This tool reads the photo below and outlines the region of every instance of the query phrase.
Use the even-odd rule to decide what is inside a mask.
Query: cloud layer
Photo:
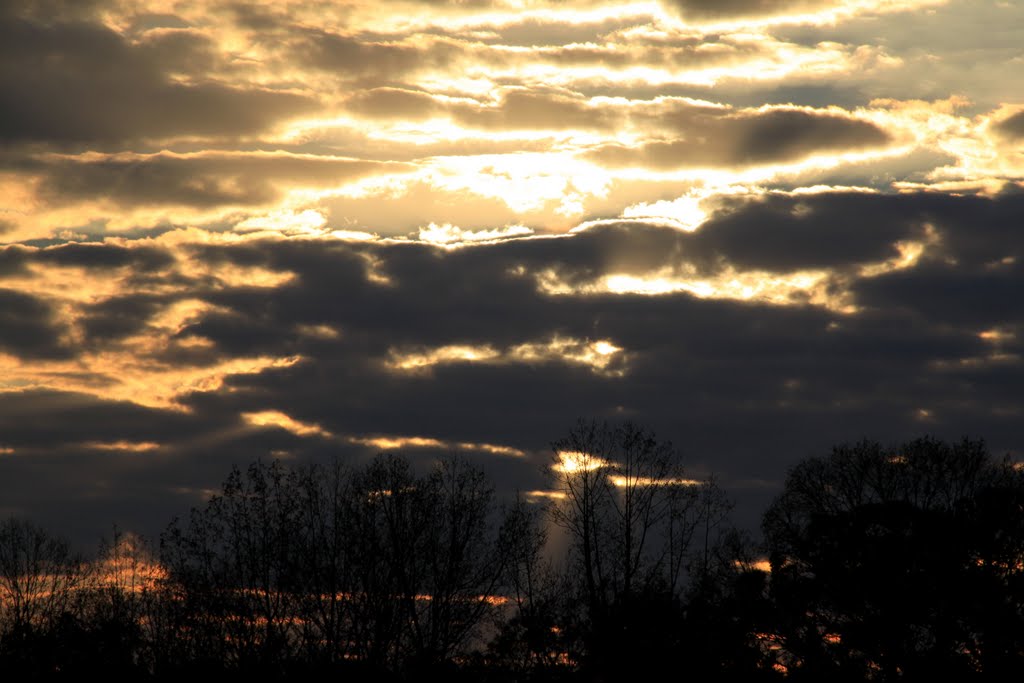
[[[256,4],[61,2],[6,2],[0,19],[0,513],[29,515],[88,540],[114,522],[149,533],[214,490],[230,464],[262,457],[365,459],[381,448],[400,448],[427,459],[451,451],[484,462],[504,491],[541,491],[550,444],[582,416],[636,419],[677,441],[697,474],[715,473],[737,496],[748,526],[795,462],[836,442],[863,437],[898,440],[922,433],[985,436],[996,450],[1020,454],[1021,290],[1024,124],[1016,81],[1023,11],[1019,3],[962,0],[608,3],[598,0],[547,2]]]

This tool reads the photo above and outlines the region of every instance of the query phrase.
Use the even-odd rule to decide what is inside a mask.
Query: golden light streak
[[[1015,340],[1017,336],[1015,330],[996,327],[977,333],[979,338],[994,345],[998,345],[1006,342]]]
[[[512,347],[506,355],[510,360],[528,363],[533,362],[562,361],[585,365],[591,368],[595,373],[622,376],[626,373],[623,367],[613,368],[611,364],[623,358],[624,349],[607,340],[588,341],[555,336],[547,343],[527,343]]]
[[[159,583],[168,577],[166,570],[160,563],[152,558],[139,537],[129,532],[118,533],[115,545],[107,550],[103,557],[94,562],[92,576],[98,585],[132,593],[139,593],[157,588]]]
[[[954,193],[968,192],[994,195],[1001,191],[1009,181],[1024,179],[1024,156],[1020,152],[1020,147],[1008,142],[993,129],[992,125],[1010,112],[1016,111],[1016,106],[1004,105],[990,113],[973,117],[962,115],[961,111],[972,104],[963,97],[953,96],[947,99],[933,101],[880,99],[872,101],[868,117],[892,129],[901,129],[913,137],[920,148],[930,149],[950,156],[954,159],[953,163],[933,168],[925,175],[927,181],[897,180],[893,186],[907,191],[932,190]]]
[[[601,197],[606,195],[613,176],[609,172],[594,164],[576,159],[571,152],[532,153],[522,152],[514,154],[480,154],[469,157],[439,157],[432,160],[432,171],[427,179],[431,185],[447,192],[469,191],[478,196],[493,198],[502,202],[515,212],[542,211],[548,203],[556,203],[555,212],[565,215],[577,215],[580,197],[590,195]]]
[[[534,230],[524,226],[515,225],[487,230],[466,230],[450,224],[439,225],[431,222],[426,228],[420,228],[418,232],[418,241],[450,247],[462,246],[468,243],[492,243],[525,236],[532,235]]]
[[[247,218],[236,224],[234,229],[243,230],[275,230],[287,233],[321,234],[323,228],[327,221],[323,214],[313,209],[306,209],[299,211],[292,209],[280,209],[261,215]]]
[[[862,277],[873,277],[900,270],[911,268],[918,262],[928,246],[928,242],[910,241],[899,241],[894,245],[900,255],[884,262],[871,264],[860,267],[859,272]],[[930,233],[937,235],[933,228]]]
[[[299,436],[318,436],[324,438],[333,438],[333,434],[316,424],[299,421],[282,412],[273,410],[242,413],[241,418],[248,423],[255,426],[270,426],[280,428]]]
[[[511,457],[525,457],[525,452],[520,449],[509,446],[495,444],[472,442],[449,442],[430,437],[406,436],[374,436],[360,437],[350,436],[345,439],[350,443],[367,446],[383,451],[389,451],[413,448],[419,448],[484,452],[496,455]]]
[[[340,338],[341,334],[336,328],[326,324],[300,324],[295,327],[296,331],[303,336],[316,339],[331,340]]]
[[[672,226],[687,232],[696,231],[707,219],[709,215],[700,204],[706,195],[702,192],[696,191],[691,191],[673,200],[662,200],[652,203],[644,202],[627,207],[622,213],[623,218],[642,220],[647,219],[669,219]]]
[[[729,299],[745,301],[755,301],[776,305],[812,304],[843,313],[855,311],[850,295],[844,292],[832,292],[828,286],[833,276],[829,270],[808,270],[782,274],[765,271],[739,271],[730,266],[725,268],[713,278],[683,275],[670,266],[641,275],[627,274],[610,274],[582,284],[569,284],[552,271],[545,271],[536,275],[538,290],[550,296],[588,296],[608,294],[655,296],[685,293],[704,299]]]
[[[564,491],[554,490],[536,490],[526,491],[524,494],[529,502],[536,502],[544,500],[562,500],[568,497]]]
[[[576,451],[559,451],[557,454],[558,462],[554,465],[552,469],[560,473],[571,474],[593,471],[612,466],[608,461],[588,453]]]
[[[330,237],[343,241],[366,242],[371,242],[380,239],[379,235],[363,231],[343,230],[333,230],[328,233]]]
[[[159,443],[147,441],[139,442],[123,440],[118,441],[104,442],[93,441],[82,443],[82,447],[90,449],[129,452],[146,452],[156,450],[162,447]]]
[[[734,560],[734,566],[742,570],[750,569],[770,574],[772,569],[770,561],[766,558],[760,558],[751,563],[748,563],[742,560]]]
[[[218,391],[231,375],[256,374],[269,369],[289,367],[302,360],[299,356],[276,357],[262,356],[232,359],[198,367],[180,367],[136,356],[130,352],[105,352],[87,352],[72,360],[36,361],[26,362],[13,355],[0,353],[0,392],[7,393],[37,389],[78,392],[113,401],[127,401],[148,407],[184,411],[188,409],[178,401],[188,393]]]
[[[404,370],[413,370],[431,367],[435,365],[462,362],[472,362],[499,358],[501,354],[490,346],[450,345],[420,352],[402,352],[392,349],[390,355],[389,367]]]
[[[444,442],[428,437],[397,437],[380,436],[378,437],[350,437],[349,440],[353,443],[369,446],[382,450],[394,450],[406,448],[444,448]]]
[[[490,345],[450,345],[429,349],[413,350],[391,349],[386,364],[389,368],[408,371],[428,370],[434,366],[461,363],[489,363],[494,364],[517,363],[562,362],[587,366],[595,373],[622,376],[626,370],[620,365],[626,358],[625,350],[608,340],[582,340],[565,337],[555,336],[544,342],[528,342],[500,350]]]
[[[695,486],[700,486],[703,482],[697,480],[685,478],[667,478],[661,479],[642,476],[629,476],[615,475],[608,478],[610,482],[614,486],[620,488],[661,486],[680,486],[684,487]]]

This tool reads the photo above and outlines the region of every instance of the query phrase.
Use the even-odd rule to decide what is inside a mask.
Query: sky
[[[419,462],[454,453],[482,466],[501,493],[544,499],[551,446],[582,418],[633,420],[677,446],[693,478],[713,476],[737,502],[737,520],[751,529],[795,463],[865,437],[891,444],[923,435],[984,438],[994,454],[1024,459],[1024,303],[1024,2],[1016,0],[667,0],[634,3],[597,0],[377,0],[225,2],[206,0],[7,0],[0,5],[0,516],[23,516],[86,543],[119,526],[154,538],[167,523],[215,494],[232,465],[278,457],[297,464],[337,457],[357,464],[387,449]]]

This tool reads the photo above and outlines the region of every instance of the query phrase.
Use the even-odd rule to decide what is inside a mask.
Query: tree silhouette
[[[9,673],[27,676],[42,675],[52,671],[58,664],[61,646],[58,635],[62,626],[76,621],[78,590],[84,583],[85,573],[81,559],[71,551],[67,542],[48,533],[28,520],[11,518],[0,521],[0,657]]]
[[[993,460],[982,442],[966,440],[952,444],[924,437],[890,449],[869,441],[835,448],[830,456],[806,460],[790,472],[784,490],[765,514],[763,526],[772,564],[771,591],[778,611],[776,616],[781,662],[794,678],[848,680],[921,680],[942,674],[960,680],[981,674],[995,678],[1024,670],[1024,520],[1024,477],[1010,462]]]
[[[296,651],[294,599],[298,573],[296,565],[297,500],[294,474],[277,461],[270,464],[254,462],[244,474],[235,467],[225,481],[221,494],[211,498],[204,509],[194,509],[186,526],[175,521],[161,538],[161,558],[174,579],[184,588],[181,633],[188,635],[190,652],[226,667],[270,674],[293,658]]]
[[[417,474],[405,458],[383,454],[362,469],[316,465],[292,470],[281,463],[253,463],[245,473],[233,469],[220,495],[193,512],[187,524],[175,521],[162,536],[162,557],[171,578],[171,589],[181,588],[178,636],[184,661],[201,661],[233,671],[259,671],[261,675],[289,675],[302,665],[374,678],[391,674],[413,675],[446,666],[483,645],[483,629],[499,607],[518,546],[500,534],[503,528],[491,485],[480,470],[456,459],[440,460],[426,474]]]
[[[553,443],[554,458],[550,468],[560,500],[551,506],[552,520],[567,533],[569,544],[569,572],[575,578],[581,609],[576,627],[582,639],[577,648],[587,670],[614,679],[650,666],[653,672],[659,665],[658,658],[677,648],[687,572],[708,558],[702,551],[700,560],[693,555],[695,534],[704,527],[711,542],[711,526],[719,519],[726,502],[713,483],[689,479],[682,465],[680,455],[669,442],[659,441],[653,434],[633,423],[610,424],[606,422],[582,421],[564,438]]]

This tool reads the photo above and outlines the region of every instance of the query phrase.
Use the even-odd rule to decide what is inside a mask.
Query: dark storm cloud
[[[24,18],[43,23],[53,22],[57,17],[63,20],[80,20],[94,18],[98,10],[109,5],[109,0],[6,0],[0,7],[0,19],[11,18]]]
[[[56,312],[49,303],[34,296],[17,290],[7,289],[0,289],[0,350],[26,358],[48,358],[69,356],[70,351],[61,339],[66,333],[65,326],[59,322]]]
[[[136,334],[144,328],[148,320],[162,309],[168,302],[169,298],[162,296],[134,295],[126,295],[108,298],[98,303],[83,307],[83,317],[81,324],[86,343],[93,348]]]
[[[890,135],[874,124],[844,115],[798,109],[773,109],[735,113],[703,107],[679,107],[653,121],[677,133],[678,137],[644,143],[635,148],[614,144],[606,145],[589,154],[594,161],[612,166],[639,166],[661,168],[678,168],[698,166],[740,166],[793,161],[819,153],[851,151],[884,146],[891,141]]]
[[[1014,139],[1020,139],[1024,138],[1024,111],[1020,111],[1000,121],[993,126],[997,132],[1007,137]]]
[[[811,11],[840,4],[833,0],[664,0],[667,6],[676,9],[687,19],[704,20],[722,20],[740,17],[749,17],[770,16]]]
[[[241,424],[235,414],[170,411],[143,407],[127,402],[104,400],[81,393],[33,390],[0,394],[0,446],[11,451],[0,456],[0,501],[8,514],[26,515],[89,548],[114,525],[155,537],[175,515],[187,514],[190,506],[201,503],[210,488],[215,492],[233,464],[244,465],[258,456],[269,456],[266,447],[288,442],[262,434],[258,447],[252,431]],[[133,452],[122,447],[146,443],[147,449]]]
[[[170,81],[167,68],[189,64],[202,65],[207,44],[200,38],[178,35],[139,45],[130,44],[119,34],[98,23],[72,22],[45,24],[11,16],[0,18],[0,108],[3,112],[0,143],[28,142],[113,144],[142,139],[159,139],[182,135],[242,135],[258,132],[281,120],[313,109],[312,99],[286,92],[234,87],[202,81],[187,85]]]
[[[780,246],[754,265],[779,269],[838,263],[841,250],[851,251],[850,264],[891,256],[894,241],[920,236],[921,221],[936,209],[928,195],[888,198],[889,205],[873,196],[836,194],[810,198],[787,198],[790,209],[806,203],[821,220],[861,212],[865,223],[859,232],[853,222],[836,226],[836,245],[808,233],[799,222],[807,209],[788,211],[782,199],[730,209],[693,236],[637,224],[595,228],[570,238],[516,241],[452,251],[417,244],[250,246],[247,259],[264,250],[264,264],[300,273],[296,280],[270,293],[221,291],[215,303],[234,312],[229,319],[212,315],[193,329],[236,354],[281,347],[283,336],[305,324],[327,324],[341,333],[336,341],[305,341],[295,337],[292,348],[311,357],[306,364],[236,380],[237,398],[297,395],[282,411],[338,431],[388,431],[396,414],[403,414],[402,430],[424,429],[437,436],[493,430],[490,440],[516,439],[514,427],[499,425],[504,411],[514,405],[535,405],[534,418],[551,411],[611,414],[617,404],[668,422],[670,414],[699,416],[725,427],[728,403],[743,407],[743,419],[767,429],[776,419],[797,422],[812,415],[834,424],[848,407],[861,416],[855,424],[913,425],[914,411],[933,399],[937,379],[928,368],[985,354],[989,346],[976,335],[980,318],[992,327],[1021,317],[1012,303],[980,308],[966,326],[957,307],[917,315],[895,299],[892,306],[865,297],[862,314],[839,315],[811,306],[792,307],[697,299],[687,294],[652,297],[633,295],[548,296],[514,270],[521,265],[529,271],[553,270],[582,283],[606,273],[655,268],[711,251],[706,268],[712,273],[717,262],[744,264],[740,226],[778,236]],[[488,344],[500,349],[557,335],[611,340],[635,354],[624,378],[602,376],[581,365],[541,359],[524,365],[459,362],[435,367],[431,373],[406,375],[383,369],[386,348],[409,345]],[[390,285],[361,281],[365,268],[352,253],[372,251]],[[936,226],[948,246],[957,232],[999,231],[1006,226],[951,223]],[[811,242],[800,257],[787,255],[785,245],[797,250],[803,238]],[[888,225],[871,224],[883,212],[895,214]],[[337,298],[314,297],[313,291],[346,292]],[[930,266],[923,265],[906,273],[924,276]],[[337,386],[360,386],[359,392],[337,392]],[[863,287],[885,282],[884,277],[866,280]],[[443,415],[454,412],[461,416],[457,425]],[[968,272],[985,266],[964,264]]]
[[[1024,258],[1024,240],[1016,226],[1024,206],[1024,195],[1011,193],[992,198],[935,193],[889,194],[831,192],[805,195],[770,194],[751,198],[726,198],[705,225],[691,237],[688,252],[703,255],[706,259],[723,261],[744,269],[760,269],[782,272],[810,268],[832,268],[840,271],[855,266],[885,261],[899,256],[898,243],[909,241],[929,243],[924,258],[929,263],[946,263],[950,274],[988,273]]]
[[[181,394],[178,410],[146,408],[64,392],[0,394],[5,446],[24,456],[0,456],[0,470],[25,472],[37,482],[46,463],[103,463],[112,487],[131,485],[131,490],[101,493],[124,506],[147,490],[161,511],[192,504],[198,494],[171,492],[216,488],[230,465],[286,451],[294,458],[363,457],[373,448],[353,446],[348,436],[399,435],[510,445],[528,452],[525,458],[490,457],[501,489],[543,487],[539,471],[551,440],[563,435],[578,416],[634,417],[677,442],[698,474],[715,472],[726,485],[749,486],[750,480],[778,481],[788,465],[839,440],[868,435],[886,440],[926,431],[948,437],[988,435],[995,449],[1021,447],[1015,418],[1024,408],[1015,387],[1019,386],[1024,313],[1012,292],[1024,290],[1024,272],[1014,262],[992,259],[1020,254],[1021,196],[959,197],[928,193],[891,195],[834,192],[725,200],[697,232],[688,233],[635,221],[605,222],[569,236],[511,240],[454,250],[421,243],[267,239],[173,247],[204,272],[251,267],[295,276],[277,287],[219,283],[175,272],[158,242],[126,248],[151,269],[150,286],[165,282],[167,293],[114,296],[79,308],[90,349],[118,343],[175,301],[200,300],[209,305],[170,336],[205,340],[202,359],[168,348],[182,368],[223,359],[285,354],[300,358],[293,365],[228,376],[222,388]],[[844,275],[830,286],[850,286],[857,312],[841,313],[810,304],[778,305],[676,294],[544,293],[535,278],[546,272],[580,288],[610,274],[689,273],[711,278],[727,268],[777,271],[826,267]],[[97,272],[134,262],[121,245],[70,245],[46,250],[12,249],[11,263],[85,264]],[[515,358],[507,355],[521,344],[543,345],[556,339],[605,340],[623,349],[616,376],[554,353]],[[475,362],[457,358],[415,371],[391,367],[392,352],[428,350],[457,344],[487,346],[505,357]],[[898,241],[928,242],[917,265],[885,275],[862,275],[859,266],[893,258]],[[335,434],[298,436],[281,427],[246,425],[242,414],[274,410]],[[46,304],[12,301],[1,308],[40,322],[36,336],[50,335]],[[156,451],[99,456],[93,443],[128,441],[160,443]],[[978,332],[999,328],[1006,337],[981,336]],[[438,453],[421,448],[414,455],[428,459]],[[60,476],[83,476],[75,464]],[[44,425],[57,423],[59,433],[44,433]]]
[[[39,174],[43,178],[36,192],[56,205],[72,201],[93,200],[108,200],[124,206],[153,206],[178,205],[198,207],[263,203],[277,198],[285,185],[328,186],[374,173],[402,171],[410,168],[404,164],[275,153],[209,153],[191,156],[181,156],[162,153],[148,156],[121,157],[81,160],[66,158],[22,161],[19,165],[22,169]]]
[[[28,248],[18,245],[9,245],[0,248],[0,278],[23,273],[30,254],[32,250]]]
[[[43,265],[70,266],[99,269],[130,267],[137,270],[148,271],[166,268],[174,263],[174,258],[165,251],[155,247],[137,246],[130,247],[112,244],[84,243],[69,243],[34,251],[27,260]]]
[[[888,260],[899,255],[896,245],[898,241],[924,238],[926,223],[941,211],[941,207],[920,206],[899,196],[837,193],[804,196],[766,195],[751,199],[729,200],[694,237],[694,242],[740,268],[788,271],[809,268],[838,268]]]
[[[110,243],[66,243],[44,248],[37,248],[14,244],[0,247],[0,285],[6,277],[27,275],[29,266],[79,267],[100,272],[109,269],[130,268],[140,275],[153,271],[162,270],[174,264],[174,257],[164,249],[152,246],[133,245],[129,247]]]
[[[1021,322],[1021,310],[1020,293],[1024,284],[1024,268],[1017,262],[1001,268],[994,268],[988,272],[966,271],[945,263],[931,263],[907,272],[893,273],[860,283],[856,287],[858,299],[868,306],[889,309],[902,307],[916,315],[933,320],[944,320],[952,324],[969,327],[979,331],[1009,323],[1014,324]]]
[[[570,311],[593,305],[593,316],[621,299],[617,297],[555,297],[539,294],[530,273],[552,272],[569,285],[582,287],[607,274],[643,275],[650,272],[695,273],[710,278],[726,269],[785,272],[828,267],[855,278],[858,267],[899,257],[900,241],[933,241],[923,258],[930,263],[957,258],[956,272],[984,273],[992,266],[984,245],[997,243],[1009,255],[1018,248],[1004,238],[1011,230],[1020,199],[1008,196],[996,200],[924,194],[887,196],[856,193],[830,193],[804,196],[778,195],[726,202],[698,232],[686,233],[636,222],[598,225],[568,238],[518,240],[450,251],[424,244],[327,244],[275,243],[197,248],[195,258],[208,262],[222,261],[296,273],[296,278],[269,293],[259,289],[227,289],[211,294],[211,301],[229,311],[198,321],[192,331],[224,344],[234,353],[267,352],[299,326],[325,324],[341,330],[340,347],[383,350],[377,339],[387,339],[389,344],[438,346],[459,343],[490,343],[503,347],[558,334],[593,338],[596,329],[589,313],[580,317]],[[388,285],[368,280],[372,262],[375,275],[387,277]],[[315,292],[345,292],[343,297],[316,297]],[[691,296],[666,297],[677,307]],[[714,304],[695,301],[697,309]],[[926,270],[924,264],[906,276]],[[638,300],[661,302],[659,297]]]
[[[183,433],[198,433],[216,426],[217,421],[195,415],[147,408],[128,402],[106,401],[86,394],[39,390],[0,393],[0,432],[3,445],[19,449],[38,449],[63,445],[74,445],[88,442],[109,443],[120,441],[163,443],[180,439]],[[60,429],[52,428],[55,423],[61,425]]]
[[[314,263],[323,258],[325,265],[345,251],[302,255],[312,244],[273,252],[293,269],[309,258],[308,277],[266,296],[260,306],[254,295],[226,294],[217,301],[254,321],[244,352],[252,353],[252,338],[280,344],[278,328],[293,329],[297,321],[332,322],[341,332],[339,340],[300,347],[310,360],[287,369],[235,378],[232,393],[219,399],[246,411],[275,408],[338,433],[400,433],[507,443],[540,450],[578,414],[643,416],[664,431],[685,435],[691,448],[713,454],[725,469],[770,477],[786,456],[774,449],[770,454],[735,434],[737,423],[759,435],[792,428],[791,442],[806,444],[831,429],[898,431],[914,424],[914,411],[933,396],[935,382],[926,380],[929,364],[982,354],[986,346],[970,331],[929,325],[897,313],[844,317],[810,306],[794,307],[698,299],[685,294],[657,297],[618,295],[550,297],[505,272],[502,267],[525,262],[529,267],[602,272],[601,252],[608,247],[609,231],[562,240],[517,242],[451,252],[415,245],[389,245],[377,249],[393,285],[369,285],[332,301],[320,299],[295,312],[303,293],[329,282]],[[624,377],[602,376],[585,367],[552,359],[516,364],[456,362],[423,374],[388,371],[380,363],[388,346],[416,342],[430,346],[457,343],[488,343],[499,347],[548,338],[555,334],[610,340],[634,353]],[[579,259],[550,245],[576,241],[587,256]],[[207,327],[216,343],[235,349],[236,337],[223,340]],[[817,426],[811,431],[798,427],[810,421]]]

